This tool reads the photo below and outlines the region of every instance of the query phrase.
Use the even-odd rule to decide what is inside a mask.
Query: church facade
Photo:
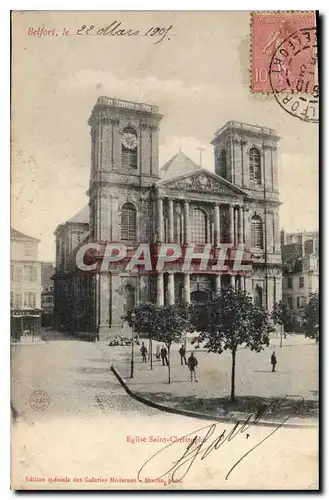
[[[160,169],[158,157],[159,130],[162,117],[157,106],[142,104],[99,96],[89,119],[91,142],[91,163],[88,207],[56,229],[55,310],[60,324],[70,323],[71,330],[98,331],[102,339],[118,334],[123,324],[122,316],[127,309],[139,303],[152,301],[159,305],[172,304],[179,300],[204,302],[229,285],[243,289],[265,308],[270,310],[275,302],[281,300],[282,289],[278,178],[277,173],[277,147],[279,138],[273,129],[231,121],[215,132],[211,142],[214,148],[215,172],[210,171],[195,163],[180,151]],[[187,244],[194,244],[199,250],[210,244],[213,257],[222,244],[227,246],[226,271],[199,270],[196,266],[184,272],[180,266],[164,272],[126,272],[124,267],[86,277],[74,271],[74,249],[83,242],[117,242],[132,250],[141,244],[174,243],[185,249]],[[250,266],[248,271],[234,270],[234,262],[238,248],[244,248],[242,264]]]

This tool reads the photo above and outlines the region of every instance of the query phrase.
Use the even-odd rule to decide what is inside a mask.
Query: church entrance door
[[[191,302],[194,303],[205,303],[208,301],[209,297],[208,293],[206,291],[196,290],[198,291],[193,291],[191,294]]]

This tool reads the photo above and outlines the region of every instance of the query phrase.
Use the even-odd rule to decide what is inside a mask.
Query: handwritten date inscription
[[[104,27],[98,28],[94,25],[82,25],[77,31],[77,35],[90,35],[109,36],[107,35],[116,36],[125,36],[130,37],[137,36],[154,37],[155,41],[155,44],[161,43],[165,39],[170,40],[169,34],[174,26],[170,25],[167,27],[156,27],[158,26],[148,28],[147,30],[143,32],[138,29],[128,28],[130,29],[125,28],[120,21],[114,21],[109,25]]]
[[[254,414],[249,414],[245,420],[239,421],[230,429],[217,429],[217,424],[208,425],[186,435],[180,439],[163,447],[149,458],[142,466],[138,473],[138,480],[143,482],[144,476],[154,477],[155,473],[160,473],[159,468],[166,471],[157,478],[157,480],[166,477],[172,482],[181,482],[195,464],[206,459],[211,454],[217,454],[219,449],[233,441],[236,443],[235,447],[233,464],[225,474],[226,481],[236,467],[273,435],[293,416],[299,414],[304,401],[301,396],[287,396],[280,400],[274,400],[260,409]],[[261,439],[253,440],[253,426],[257,424],[262,425],[261,419],[268,412],[273,413],[280,412],[280,406],[287,403],[288,398],[293,398],[293,406],[280,422],[269,431],[262,434],[266,427],[262,427]],[[218,464],[225,467],[228,460],[227,451]],[[245,438],[242,442],[237,443],[238,436]],[[190,441],[186,447],[186,440]]]

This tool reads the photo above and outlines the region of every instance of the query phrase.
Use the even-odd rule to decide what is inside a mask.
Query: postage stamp
[[[308,66],[314,63],[314,58],[316,58],[316,49],[312,48],[313,53],[310,58],[310,50],[304,51],[300,46],[303,42],[299,40],[296,34],[300,33],[304,29],[314,28],[316,25],[315,12],[301,12],[295,11],[282,13],[272,12],[262,12],[252,13],[251,18],[251,65],[250,69],[251,75],[251,90],[254,92],[273,92],[270,81],[269,68],[274,55],[281,45],[286,39],[290,40],[289,44],[291,57],[286,62],[291,73],[293,74],[299,71],[299,66],[303,65]],[[280,70],[271,76],[279,84],[284,80],[284,76]],[[311,83],[315,86],[314,78],[312,78],[309,85],[309,89],[305,87],[298,92],[312,92]]]

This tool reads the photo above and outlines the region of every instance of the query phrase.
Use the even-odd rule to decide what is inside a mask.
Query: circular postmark
[[[45,391],[41,390],[36,390],[31,394],[29,400],[30,407],[37,411],[43,411],[47,409],[50,403],[50,399],[48,395]]]
[[[316,30],[315,26],[310,28],[303,28],[289,35],[276,49],[271,59],[269,70],[270,84],[276,100],[281,107],[289,114],[307,122],[313,122],[317,123],[319,120],[319,95],[317,41]]]

